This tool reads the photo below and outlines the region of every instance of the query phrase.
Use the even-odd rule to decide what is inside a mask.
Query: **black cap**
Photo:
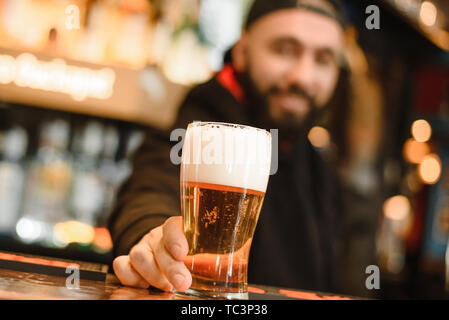
[[[254,0],[245,22],[244,29],[246,30],[256,21],[260,18],[268,14],[279,10],[296,8],[297,9],[309,10],[336,20],[344,30],[347,24],[347,20],[343,5],[340,0]],[[232,61],[231,54],[232,47],[225,52],[224,58],[224,62],[228,63]]]
[[[340,0],[255,0],[253,3],[246,20],[245,29],[248,29],[255,21],[264,16],[277,10],[294,8],[308,10],[327,16],[335,20],[345,29],[346,23],[346,19],[343,6]]]

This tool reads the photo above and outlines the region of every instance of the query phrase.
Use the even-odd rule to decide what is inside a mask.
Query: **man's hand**
[[[190,272],[183,263],[183,259],[187,256],[188,250],[188,244],[182,229],[182,216],[168,218],[163,225],[152,230],[143,237],[130,251],[129,255],[118,256],[113,263],[113,268],[116,275],[122,284],[135,287],[148,288],[150,285],[165,291],[170,291],[174,288],[178,291],[184,291],[190,287],[192,280]]]

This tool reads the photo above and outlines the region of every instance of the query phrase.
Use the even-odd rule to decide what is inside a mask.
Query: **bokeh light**
[[[314,126],[316,127],[311,128],[308,135],[308,138],[312,145],[317,148],[324,148],[329,146],[330,142],[330,135],[328,131],[324,128],[319,126]]]
[[[23,240],[27,242],[31,242],[39,240],[44,235],[45,231],[45,227],[42,222],[36,220],[28,217],[23,217],[16,223],[16,232],[19,237]]]
[[[441,162],[440,158],[435,154],[431,154],[424,157],[420,164],[418,168],[419,176],[424,183],[429,184],[433,184],[437,182],[440,178],[442,169]]]
[[[63,244],[74,243],[74,242],[86,244],[90,243],[94,240],[95,232],[93,227],[85,223],[78,221],[68,221],[64,222],[60,222],[55,225],[53,230],[55,239],[59,242]]]
[[[411,138],[406,141],[404,145],[403,152],[405,159],[410,163],[417,164],[421,162],[425,156],[429,154],[430,152],[430,148],[428,144],[424,142],[419,142],[412,138]]]
[[[112,240],[108,229],[103,227],[97,227],[99,228],[95,228],[95,234],[94,238],[93,243],[100,251],[107,251],[111,249],[112,247]]]
[[[391,220],[398,221],[406,219],[409,216],[411,207],[408,198],[402,195],[398,195],[391,197],[384,202],[383,209],[384,215]]]
[[[421,4],[421,8],[419,13],[420,21],[425,25],[429,27],[433,26],[435,24],[437,16],[437,9],[435,5],[429,1],[425,1]]]
[[[414,139],[419,142],[425,142],[429,140],[431,136],[432,132],[432,130],[430,124],[425,120],[421,119],[413,122],[411,129],[411,132]]]

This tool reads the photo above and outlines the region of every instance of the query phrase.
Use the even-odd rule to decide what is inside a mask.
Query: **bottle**
[[[29,242],[39,242],[44,245],[53,246],[54,242],[52,229],[55,223],[69,219],[68,201],[72,180],[73,173],[71,157],[67,150],[69,139],[69,124],[64,120],[58,119],[46,122],[41,126],[38,151],[35,157],[30,163],[26,181],[24,205],[22,216],[16,227],[17,234],[22,241]]]
[[[102,213],[97,222],[97,225],[105,226],[109,215],[109,213],[115,200],[115,196],[118,186],[121,181],[120,174],[118,174],[120,171],[117,164],[116,157],[119,145],[119,136],[118,131],[114,126],[110,125],[105,130],[103,151],[99,171],[101,176],[105,184],[105,190]]]
[[[89,121],[85,127],[78,140],[78,145],[75,145],[74,170],[74,176],[70,204],[72,215],[75,219],[91,226],[95,226],[97,217],[102,212],[105,193],[105,184],[103,178],[100,173],[100,155],[102,150],[104,130],[101,123],[94,121]]]
[[[21,208],[21,203],[23,192],[25,175],[24,160],[28,142],[27,134],[23,128],[19,127],[15,127],[6,132],[3,138],[0,166],[0,234],[10,236],[14,234],[15,225],[19,217]]]

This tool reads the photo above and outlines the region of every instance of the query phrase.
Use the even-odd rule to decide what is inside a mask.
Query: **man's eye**
[[[284,44],[282,45],[278,45],[274,46],[273,51],[277,54],[284,56],[288,56],[293,57],[298,55],[299,53],[299,52],[296,47],[291,45]]]
[[[324,66],[328,66],[334,64],[336,64],[336,60],[334,56],[330,54],[319,54],[316,56],[316,60],[317,64]]]

